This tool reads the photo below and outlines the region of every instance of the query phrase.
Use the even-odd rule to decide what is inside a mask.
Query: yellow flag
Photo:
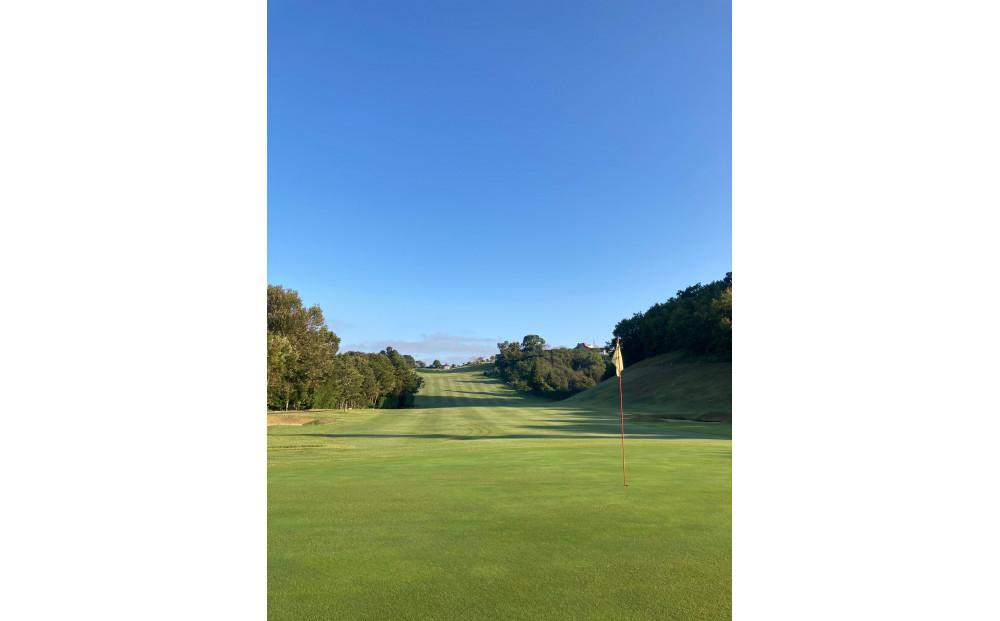
[[[621,344],[620,339],[618,339],[613,354],[612,361],[615,367],[617,376],[620,377],[622,373],[624,366],[621,351]]]

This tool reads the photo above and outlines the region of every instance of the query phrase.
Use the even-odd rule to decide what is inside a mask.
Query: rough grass
[[[269,427],[268,550],[268,608],[270,620],[379,619],[730,619],[731,442],[729,425],[698,422],[627,422],[630,488],[621,487],[617,408],[600,410],[527,397],[476,371],[423,372],[426,383],[414,409],[326,412],[317,425]]]
[[[693,361],[678,354],[666,354],[648,359],[628,367],[623,374],[622,383],[628,411],[636,420],[679,419],[730,422],[732,414],[731,362],[717,362]],[[618,378],[614,376],[598,385],[561,402],[569,407],[617,409],[619,404]]]

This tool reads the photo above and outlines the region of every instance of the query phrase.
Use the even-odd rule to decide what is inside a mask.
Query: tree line
[[[378,353],[347,352],[339,354],[340,338],[327,327],[320,307],[316,304],[306,309],[296,291],[269,284],[267,291],[267,407],[273,410],[324,408],[345,409],[363,407],[386,408],[410,407],[423,381],[413,369],[422,363],[389,347]]]
[[[545,349],[545,340],[538,335],[526,335],[520,343],[507,341],[498,344],[499,352],[496,356],[493,368],[486,373],[497,376],[515,388],[551,398],[561,399],[596,385],[608,373],[609,363],[599,351],[583,348],[574,349],[564,348]]]
[[[666,302],[654,304],[644,312],[639,312],[617,323],[613,332],[614,337],[622,339],[623,360],[627,366],[653,356],[678,351],[702,358],[730,361],[732,354],[732,273],[728,272],[723,279],[703,285],[699,283],[679,291]]]

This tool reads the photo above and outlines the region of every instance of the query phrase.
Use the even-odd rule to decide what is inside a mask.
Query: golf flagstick
[[[624,434],[623,394],[622,381],[623,361],[621,353],[621,343],[620,338],[617,341],[613,357],[613,361],[618,378],[620,398],[621,443],[622,464],[623,474],[623,486],[628,487],[626,462],[625,457]]]
[[[619,376],[620,402],[621,433],[621,448],[622,456],[623,482],[624,486],[628,486],[624,441],[624,425],[623,404],[622,383],[621,376]]]

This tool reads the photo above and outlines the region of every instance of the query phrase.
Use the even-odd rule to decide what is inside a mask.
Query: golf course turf
[[[426,382],[412,409],[309,412],[315,424],[268,427],[268,617],[271,621],[503,619],[712,619],[731,619],[731,443],[728,423],[626,421],[626,446],[630,487],[623,488],[617,410],[597,411],[523,395],[471,368],[446,371],[420,371]]]

